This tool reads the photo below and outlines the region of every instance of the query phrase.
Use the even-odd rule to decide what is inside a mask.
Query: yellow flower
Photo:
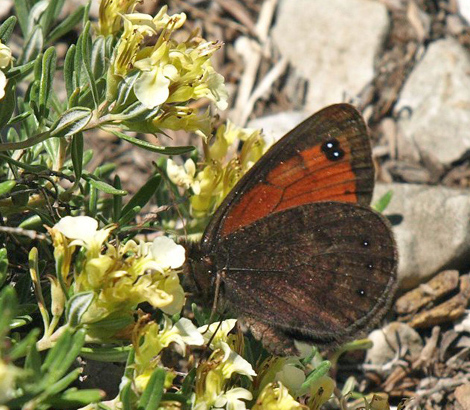
[[[208,360],[201,363],[197,366],[195,392],[192,397],[193,409],[203,410],[209,409],[213,406],[220,406],[225,405],[231,409],[244,409],[245,404],[240,399],[250,400],[252,397],[250,392],[244,389],[233,389],[225,391],[226,384],[234,373],[244,375],[251,379],[256,374],[250,364],[244,359],[236,353],[232,351],[225,351],[218,349],[213,352]]]
[[[187,345],[200,346],[203,344],[203,339],[192,322],[185,318],[181,318],[178,322],[173,325],[170,319],[165,316],[162,330],[155,322],[151,322],[141,327],[137,326],[133,339],[133,343],[135,350],[135,381],[139,391],[143,391],[145,388],[151,375],[158,364],[156,358],[164,348],[168,347],[172,343],[176,343],[184,355]]]
[[[253,405],[252,410],[287,410],[302,409],[306,408],[299,403],[289,394],[288,389],[279,382],[274,383],[270,383],[267,385],[265,387],[259,395],[254,406]]]
[[[258,370],[259,388],[261,391],[268,384],[277,381],[281,382],[284,386],[288,388],[290,394],[294,396],[298,396],[298,392],[300,389],[306,378],[305,373],[301,368],[301,363],[297,358],[287,357],[281,357],[271,356],[265,359]]]
[[[198,330],[202,335],[206,344],[211,340],[210,346],[213,350],[221,348],[225,353],[230,352],[230,348],[228,344],[228,335],[230,331],[234,328],[237,321],[236,319],[228,319],[222,322],[216,322],[198,328]]]
[[[12,61],[12,54],[10,48],[0,40],[0,68],[3,69],[9,67]]]
[[[167,174],[169,178],[175,185],[183,187],[187,189],[191,188],[194,185],[195,181],[194,177],[196,172],[196,166],[193,160],[189,159],[185,162],[183,166],[177,165],[172,159],[168,159],[167,164]]]
[[[99,11],[99,20],[97,33],[104,36],[116,34],[121,28],[122,14],[128,13],[133,10],[138,1],[139,0],[101,0]]]
[[[329,376],[325,375],[318,379],[310,385],[310,397],[308,401],[308,407],[312,410],[319,410],[323,404],[327,402],[331,397],[333,393],[335,386],[335,382]]]

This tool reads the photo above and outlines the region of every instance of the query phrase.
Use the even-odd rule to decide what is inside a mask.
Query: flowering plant
[[[184,236],[200,236],[210,216],[245,172],[262,156],[268,145],[259,130],[243,129],[230,122],[213,129],[213,110],[224,110],[229,103],[223,77],[214,68],[210,59],[223,44],[205,40],[195,30],[181,40],[186,20],[185,13],[169,14],[166,5],[154,16],[136,12],[137,0],[101,0],[97,24],[90,23],[89,6],[81,6],[59,22],[64,0],[15,0],[17,15],[9,17],[0,27],[0,219],[0,405],[2,409],[93,408],[118,409],[317,409],[332,398],[335,383],[327,374],[330,364],[315,353],[303,358],[281,358],[270,356],[255,340],[241,332],[236,319],[226,317],[212,324],[204,306],[190,305],[183,286],[186,250],[178,241]],[[152,175],[127,199],[114,163],[93,163],[93,151],[85,149],[85,141],[97,130],[110,134],[126,144],[160,155]],[[82,360],[123,363],[112,398],[99,388],[82,388]],[[202,145],[201,156],[193,146],[164,147],[159,138],[169,131],[194,132]],[[82,21],[81,34],[62,59],[52,44]],[[141,210],[153,202],[164,208],[156,218],[140,219]],[[23,49],[18,52],[9,47],[15,29],[24,39]],[[64,93],[56,93],[59,70],[63,75]],[[373,406],[381,400],[368,400],[366,405]],[[137,137],[147,133],[149,141]]]

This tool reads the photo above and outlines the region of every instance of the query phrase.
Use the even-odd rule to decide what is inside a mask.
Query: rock
[[[260,128],[269,141],[276,141],[283,137],[288,132],[307,118],[310,114],[306,112],[294,111],[287,112],[283,112],[258,118],[250,121],[247,126],[250,128]]]
[[[470,383],[465,383],[456,388],[454,394],[457,401],[459,403],[463,410],[470,410]]]
[[[449,164],[461,158],[470,148],[470,54],[456,39],[448,38],[431,43],[420,62],[416,66],[405,83],[396,106],[395,110],[399,118],[398,124],[404,134],[404,144],[411,146],[418,146],[413,159],[420,158],[419,152],[423,152],[436,157],[442,164]],[[401,113],[408,112],[408,115],[398,115]]]
[[[412,358],[416,358],[420,353],[423,347],[423,342],[419,334],[412,328],[406,324],[398,322],[393,322],[381,329],[377,329],[370,333],[368,337],[373,343],[373,347],[367,351],[365,363],[373,366],[373,370],[380,374],[385,375],[391,372],[393,366],[386,366],[386,364],[392,362],[400,348],[406,348],[410,353]]]
[[[387,9],[381,2],[366,0],[288,0],[282,0],[277,15],[277,23],[273,30],[273,39],[283,56],[287,57],[300,74],[310,81],[306,107],[310,110],[315,111],[329,104],[344,101],[345,95],[354,96],[374,78],[374,58],[389,27]]]
[[[468,24],[470,24],[470,2],[467,0],[457,0],[459,8],[459,12],[461,16],[465,19]]]
[[[439,187],[433,187],[424,185],[404,184],[392,183],[394,184],[377,184],[374,196],[373,203],[383,196],[388,190],[393,190],[393,197],[384,214],[391,219],[398,246],[399,260],[398,276],[401,289],[410,289],[425,281],[437,273],[445,269],[457,269],[468,266],[470,251],[470,191]]]

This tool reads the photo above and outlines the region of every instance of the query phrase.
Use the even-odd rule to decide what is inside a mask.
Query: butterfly
[[[219,304],[226,307],[249,327],[252,333],[272,354],[297,354],[294,340],[301,340],[322,347],[339,345],[365,331],[382,318],[390,305],[396,288],[397,249],[388,220],[370,207],[374,183],[374,169],[367,127],[360,113],[350,104],[337,104],[325,108],[307,119],[274,144],[238,182],[217,210],[206,228],[199,246],[191,247],[189,254],[189,272],[198,291],[204,293],[207,299],[218,298]]]

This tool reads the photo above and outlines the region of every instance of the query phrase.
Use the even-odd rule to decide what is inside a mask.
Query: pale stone
[[[398,123],[404,135],[404,143],[410,146],[416,146],[417,150],[432,155],[444,164],[449,164],[461,158],[470,148],[470,53],[454,39],[450,38],[436,41],[430,44],[422,59],[416,66],[406,82],[400,95],[396,108],[396,113],[401,112]]]
[[[377,200],[389,190],[393,191],[392,201],[383,213],[391,219],[398,247],[399,257],[398,277],[401,289],[410,289],[424,282],[435,274],[445,269],[461,269],[468,265],[470,257],[470,191],[440,187],[412,184],[394,184],[377,184],[374,194],[373,202]]]
[[[346,97],[353,97],[363,89],[374,77],[374,59],[389,28],[389,21],[386,7],[376,0],[282,0],[279,7],[276,25],[273,30],[273,38],[282,55],[286,57],[302,76],[309,80],[309,88],[306,107],[313,112],[327,105],[344,101]]]

